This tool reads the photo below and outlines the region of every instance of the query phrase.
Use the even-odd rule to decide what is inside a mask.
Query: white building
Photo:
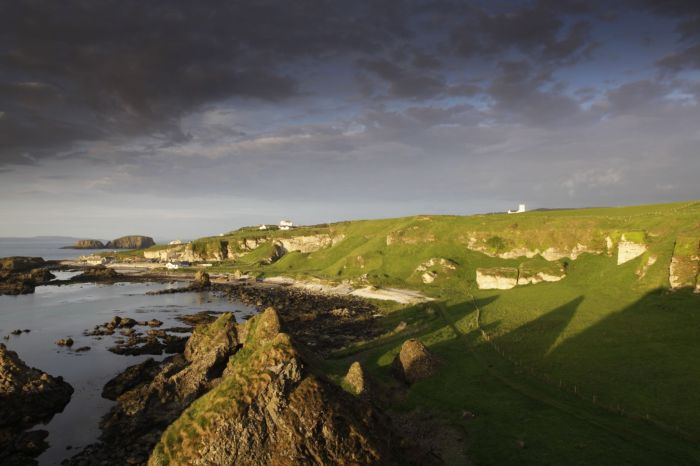
[[[279,229],[282,230],[288,230],[294,226],[293,222],[289,220],[281,220],[279,224]]]
[[[510,209],[506,212],[509,214],[522,213],[526,211],[526,205],[524,204],[519,204],[519,206],[518,210],[514,211],[511,211]]]
[[[170,270],[179,269],[180,267],[181,266],[177,263],[168,262],[166,265],[166,268]]]
[[[170,245],[181,245],[182,243],[182,241],[180,240],[174,240],[167,243]]]
[[[265,224],[261,224],[263,225],[260,225],[258,229],[261,230],[267,230],[267,226]]]

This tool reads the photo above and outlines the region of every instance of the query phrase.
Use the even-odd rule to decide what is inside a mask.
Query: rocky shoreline
[[[182,317],[183,328],[160,329],[160,321],[140,321],[120,316],[86,331],[85,335],[100,338],[106,335],[118,336],[117,344],[109,350],[120,355],[173,353],[160,363],[151,359],[126,369],[103,386],[102,397],[118,402],[102,419],[100,440],[61,464],[73,466],[86,466],[110,464],[162,464],[162,458],[168,458],[167,464],[189,464],[193,461],[211,464],[258,464],[285,455],[298,460],[295,464],[441,464],[438,458],[403,440],[397,428],[392,427],[391,420],[367,395],[370,383],[358,363],[346,377],[358,396],[351,395],[313,369],[313,361],[343,347],[378,336],[383,332],[376,322],[381,316],[375,305],[360,297],[319,292],[286,285],[245,281],[214,284],[206,272],[199,272],[191,283],[183,287],[151,293],[160,294],[199,291],[212,291],[265,312],[244,323],[237,323],[230,312],[220,315],[204,312]],[[221,421],[220,429],[207,433],[198,450],[179,451],[172,444],[163,442],[174,423],[186,422],[190,406],[216,394],[219,389],[242,377],[247,395],[234,391],[226,395],[229,403],[247,408],[235,408],[229,421]],[[172,279],[150,275],[123,275],[104,267],[91,267],[69,280],[54,280],[55,285],[85,282],[155,281]],[[194,328],[191,337],[173,335]],[[348,429],[356,434],[347,439]],[[249,367],[250,358],[258,362]],[[229,433],[221,437],[222,428]],[[218,416],[218,407],[211,415]]]

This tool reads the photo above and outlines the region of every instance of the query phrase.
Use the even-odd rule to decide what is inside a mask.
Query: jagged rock
[[[151,237],[136,235],[132,235],[128,236],[124,236],[108,242],[104,247],[108,249],[144,249],[155,245],[154,241]]]
[[[210,278],[209,274],[205,271],[199,269],[195,274],[195,276],[191,286],[202,288],[208,287],[211,285]]]
[[[160,364],[150,357],[149,359],[139,364],[131,366],[109,381],[103,388],[102,397],[111,400],[115,400],[124,393],[139,385],[152,381],[160,369]]]
[[[74,344],[74,340],[71,338],[67,338],[63,339],[60,339],[55,342],[57,346],[65,346],[69,347],[73,345]]]
[[[197,327],[187,345],[185,355],[176,355],[165,359],[162,363],[146,362],[129,368],[106,385],[103,393],[105,397],[117,400],[117,404],[101,421],[102,432],[101,442],[90,446],[66,464],[79,465],[123,464],[127,463],[140,464],[144,463],[163,430],[178,417],[183,410],[193,401],[216,385],[230,356],[239,349],[235,321],[233,314],[225,313],[210,325]]]
[[[23,430],[48,419],[56,413],[62,411],[71,398],[74,389],[60,377],[55,378],[35,368],[28,367],[15,352],[8,350],[4,344],[0,344],[0,414],[0,464],[12,464],[21,459],[37,455],[47,447],[43,443],[44,434],[40,431],[22,434]]]
[[[274,310],[269,309],[245,324],[248,328],[241,350],[231,357],[221,381],[208,393],[194,403],[165,431],[149,458],[149,465],[235,464],[244,466],[266,464],[316,464],[320,465],[401,464],[398,452],[392,449],[394,438],[386,418],[370,404],[345,392],[335,385],[311,371],[287,334],[273,332],[280,322]]]
[[[365,395],[368,391],[368,382],[363,368],[359,362],[355,360],[351,365],[347,373],[343,379],[355,395]]]
[[[409,339],[403,343],[400,351],[393,361],[392,368],[396,377],[405,382],[410,384],[433,375],[437,366],[437,360],[422,342],[416,339]]]
[[[163,325],[163,322],[159,320],[155,319],[150,319],[152,320],[147,321],[147,325],[151,327],[159,327]]]

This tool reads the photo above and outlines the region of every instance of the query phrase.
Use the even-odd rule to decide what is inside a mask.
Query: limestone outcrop
[[[392,369],[397,378],[409,384],[411,384],[431,376],[435,373],[438,363],[437,359],[420,340],[414,339],[409,339],[402,344],[399,354],[394,359],[392,365]]]
[[[679,237],[676,241],[673,256],[669,268],[669,284],[672,289],[687,288],[696,288],[698,283],[700,268],[700,238],[694,237]]]
[[[525,262],[519,265],[518,274],[517,285],[537,284],[543,282],[556,282],[562,280],[566,275],[564,266],[558,262],[554,262],[548,263],[546,267],[539,264],[535,265]]]
[[[548,261],[557,261],[566,258],[575,260],[584,253],[597,254],[602,254],[608,251],[607,243],[598,245],[585,244],[579,241],[571,246],[551,246],[543,249],[537,248],[530,248],[523,246],[509,247],[509,242],[502,238],[495,236],[487,238],[482,235],[478,235],[474,233],[466,239],[468,249],[482,253],[490,257],[497,257],[503,259],[515,259],[523,257],[530,259],[539,256]]]
[[[518,269],[513,267],[495,267],[493,268],[480,268],[476,270],[476,282],[479,289],[500,289],[502,290],[514,288],[518,283]]]
[[[110,249],[144,249],[155,245],[154,241],[151,237],[138,235],[131,235],[129,236],[124,236],[113,240],[106,243],[105,248]]]
[[[642,255],[647,251],[647,247],[643,240],[639,238],[639,235],[623,234],[618,244],[618,249],[617,264],[620,265],[625,263]]]
[[[420,275],[422,282],[426,284],[433,283],[439,276],[456,270],[457,266],[453,261],[443,258],[432,258],[420,264],[415,270],[416,273]]]
[[[30,463],[30,457],[40,453],[43,448],[32,448],[28,451],[21,447],[27,443],[19,441],[23,435],[23,431],[40,422],[45,421],[64,408],[69,401],[74,389],[60,377],[53,377],[38,369],[27,366],[14,351],[9,351],[4,344],[0,344],[0,414],[0,464],[25,464]]]
[[[315,252],[321,249],[327,248],[332,246],[344,238],[342,235],[333,237],[327,234],[321,234],[317,235],[298,236],[287,238],[280,238],[276,240],[276,243],[283,247],[285,252],[293,252],[310,253]]]

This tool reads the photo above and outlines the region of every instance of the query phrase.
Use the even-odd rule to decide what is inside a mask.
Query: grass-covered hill
[[[396,410],[426,409],[437,414],[468,435],[463,447],[476,464],[610,464],[699,464],[700,458],[700,296],[697,292],[700,236],[700,201],[664,205],[534,212],[513,215],[429,216],[346,222],[280,231],[238,230],[222,237],[201,238],[188,246],[203,260],[219,257],[212,272],[245,272],[260,276],[288,276],[367,285],[416,289],[433,298],[433,302],[412,306],[384,305],[386,336],[333,354],[325,363],[329,374],[340,377],[354,360],[361,360],[375,379],[391,384],[390,363],[404,340],[412,336],[420,339],[444,361],[436,375],[411,387],[405,397],[387,402]],[[399,333],[391,332],[401,321],[407,323]],[[509,289],[482,289],[491,286]]]

